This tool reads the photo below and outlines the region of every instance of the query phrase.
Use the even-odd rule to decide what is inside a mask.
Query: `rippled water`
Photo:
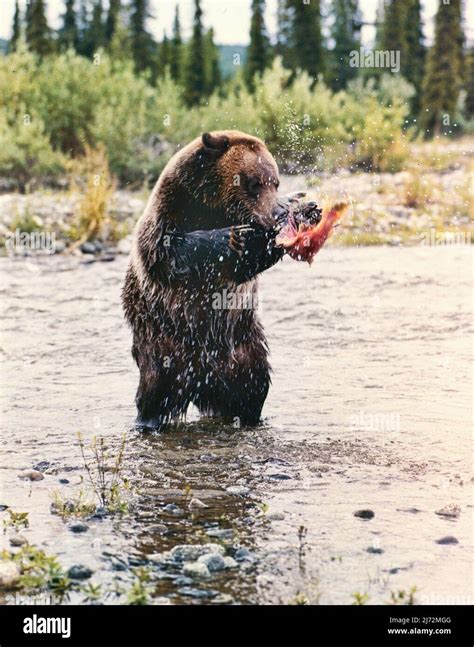
[[[287,259],[261,278],[261,313],[271,349],[273,384],[264,409],[265,423],[256,430],[237,430],[189,416],[189,422],[160,435],[141,435],[132,430],[137,371],[130,354],[130,335],[122,319],[119,293],[127,261],[122,257],[113,262],[78,265],[76,259],[2,260],[2,445],[0,503],[29,512],[30,527],[21,533],[32,543],[58,555],[65,567],[80,562],[94,568],[93,581],[107,585],[129,574],[112,569],[113,558],[138,563],[177,544],[201,542],[210,528],[232,529],[231,545],[247,546],[255,560],[237,569],[221,573],[197,587],[210,597],[194,598],[172,573],[156,579],[155,595],[176,602],[208,602],[229,594],[235,602],[288,603],[301,593],[311,602],[352,603],[352,593],[368,593],[370,602],[387,602],[392,592],[417,586],[416,600],[427,603],[472,602],[472,493],[471,400],[472,253],[470,248],[327,248],[318,256],[312,268]],[[116,442],[127,431],[126,471],[136,494],[131,514],[90,522],[89,533],[71,534],[66,522],[49,511],[54,490],[66,496],[79,485],[84,469],[76,438],[78,430],[87,438],[104,436]],[[19,471],[48,460],[44,481],[29,483],[17,478]],[[461,515],[453,520],[434,513],[448,504],[460,505]],[[187,488],[209,507],[189,511]],[[236,484],[251,489],[247,496],[230,495],[225,489]],[[375,518],[365,521],[352,514],[359,509],[372,509]],[[448,535],[457,538],[458,544],[440,545],[435,542]],[[162,508],[174,502],[182,512],[169,513]],[[8,548],[8,532],[0,542]]]

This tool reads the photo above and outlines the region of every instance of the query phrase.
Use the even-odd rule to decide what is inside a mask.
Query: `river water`
[[[472,251],[469,246],[401,248],[324,248],[311,267],[288,259],[262,275],[260,308],[271,351],[273,382],[264,410],[264,423],[256,430],[240,430],[199,419],[191,410],[188,422],[159,435],[142,435],[132,429],[137,371],[130,354],[131,337],[121,315],[120,292],[127,259],[83,265],[73,258],[2,259],[2,420],[0,504],[29,513],[30,527],[20,532],[29,542],[59,556],[62,565],[85,564],[94,571],[91,581],[108,590],[117,579],[126,585],[133,575],[129,567],[177,545],[204,542],[209,530],[229,530],[224,542],[230,555],[243,546],[251,555],[236,568],[216,573],[208,580],[193,583],[158,569],[153,578],[153,598],[160,603],[211,603],[220,601],[248,603],[353,603],[355,594],[366,595],[368,603],[388,603],[393,595],[416,586],[415,601],[426,603],[472,603],[472,370]],[[86,440],[102,436],[115,446],[124,432],[128,435],[123,469],[134,497],[129,513],[88,521],[89,531],[77,535],[68,528],[71,522],[51,513],[51,502],[58,493],[65,498],[84,486],[84,467],[76,436],[79,431]],[[18,479],[18,474],[43,462],[44,480],[33,482]],[[353,515],[357,510],[372,510],[374,517],[366,520]],[[189,498],[198,498],[207,508],[188,508]],[[435,514],[447,506],[456,509],[455,517]],[[9,548],[10,530],[1,537],[2,547]],[[231,486],[243,488],[243,495],[226,492]],[[456,543],[436,543],[444,537],[455,537]],[[126,565],[119,570],[114,559]]]

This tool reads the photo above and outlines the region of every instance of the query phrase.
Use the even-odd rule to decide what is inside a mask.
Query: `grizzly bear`
[[[274,245],[279,179],[275,160],[261,140],[238,131],[219,131],[204,134],[180,150],[167,164],[156,184],[143,214],[137,224],[122,296],[125,315],[133,334],[132,354],[138,366],[140,375],[136,401],[138,427],[160,429],[169,421],[184,415],[190,403],[194,403],[203,415],[218,416],[243,426],[258,424],[270,384],[270,372],[266,339],[255,309],[258,274],[276,263],[285,253]],[[237,307],[229,307],[227,295],[237,297],[232,302]]]

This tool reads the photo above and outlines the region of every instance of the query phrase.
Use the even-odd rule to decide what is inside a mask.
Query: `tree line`
[[[46,56],[72,48],[79,54],[91,58],[102,48],[109,50],[112,56],[132,59],[137,73],[146,73],[152,84],[167,73],[182,86],[184,100],[188,106],[199,104],[215,91],[222,92],[225,85],[219,62],[219,50],[214,41],[214,30],[204,28],[202,0],[194,0],[194,14],[191,38],[186,42],[182,39],[179,8],[177,4],[171,35],[165,32],[158,43],[147,28],[151,17],[151,0],[109,0],[106,9],[102,0],[65,0],[60,29],[53,31],[46,20],[46,0],[30,0],[23,14],[16,0],[10,49],[15,50],[23,38],[30,50],[41,56]],[[411,102],[411,115],[427,133],[437,133],[452,126],[461,92],[464,87],[464,112],[468,119],[474,115],[474,50],[466,48],[462,19],[462,0],[440,1],[435,19],[435,36],[432,46],[428,48],[424,38],[420,0],[380,0],[376,22],[375,50],[399,52],[400,72],[413,86],[414,92]],[[278,32],[275,44],[271,42],[264,22],[265,0],[251,0],[250,39],[242,72],[243,79],[250,91],[258,90],[258,79],[278,55],[294,76],[300,71],[306,72],[315,85],[321,78],[335,91],[343,90],[355,77],[377,77],[388,69],[350,65],[351,53],[361,50],[361,31],[363,22],[358,0],[334,0],[329,4],[316,0],[278,0]]]

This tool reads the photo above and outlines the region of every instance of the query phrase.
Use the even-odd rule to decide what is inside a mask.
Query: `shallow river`
[[[29,542],[57,555],[65,567],[80,563],[93,569],[92,580],[108,591],[118,581],[126,587],[134,576],[131,567],[142,564],[152,571],[152,595],[160,603],[288,603],[298,601],[349,604],[365,593],[369,604],[389,602],[392,595],[416,586],[415,601],[427,603],[473,603],[472,558],[471,350],[472,302],[471,268],[471,248],[325,248],[311,267],[288,259],[262,276],[260,306],[271,352],[273,383],[264,410],[264,424],[256,430],[239,430],[203,421],[191,410],[187,423],[160,435],[142,435],[132,429],[137,371],[130,354],[131,336],[122,319],[119,293],[127,259],[79,266],[75,258],[2,259],[2,420],[0,504],[29,513],[30,527],[20,532]],[[80,431],[86,440],[105,436],[114,447],[128,433],[123,471],[130,481],[130,513],[86,521],[88,532],[71,533],[70,521],[50,512],[54,496],[73,497],[85,473],[76,435]],[[204,543],[214,531],[228,530],[219,539],[230,556],[244,546],[250,553],[234,568],[217,572],[208,580],[193,580],[148,558],[180,544]],[[44,480],[31,482],[18,479],[18,474],[43,462]],[[353,515],[357,510],[372,510],[374,517],[366,520]],[[208,507],[189,508],[189,498],[197,498]],[[9,548],[10,530],[1,537],[1,547]],[[454,516],[435,514],[447,506],[456,511]],[[242,494],[225,491],[234,485]],[[103,602],[117,601],[104,593]]]

